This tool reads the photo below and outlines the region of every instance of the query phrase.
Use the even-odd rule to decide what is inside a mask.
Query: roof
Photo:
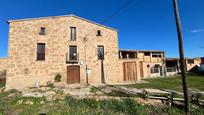
[[[129,52],[165,52],[161,50],[141,50],[127,49],[119,49],[119,51],[123,51],[126,52],[124,51]]]
[[[70,15],[65,15],[55,16],[41,17],[35,18],[31,18],[19,19],[11,20],[7,21],[8,23],[22,21],[36,20],[45,19],[55,18],[68,17],[74,17],[88,22],[91,23],[104,27],[115,31],[119,31],[118,30],[104,25],[94,22],[84,18],[77,16],[73,14],[68,14]]]

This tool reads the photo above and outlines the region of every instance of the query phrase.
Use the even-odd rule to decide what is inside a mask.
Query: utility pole
[[[174,13],[176,22],[178,37],[179,47],[180,60],[181,64],[180,68],[181,67],[182,78],[183,88],[184,97],[185,105],[185,114],[188,115],[190,114],[189,97],[188,92],[187,80],[187,77],[185,71],[184,55],[183,43],[182,32],[180,20],[179,15],[178,5],[178,1],[177,0],[173,0],[174,9]]]

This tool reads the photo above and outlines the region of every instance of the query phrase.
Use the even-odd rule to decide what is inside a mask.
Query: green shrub
[[[62,77],[58,72],[57,75],[55,77],[55,82],[61,82],[61,77]]]
[[[91,88],[90,92],[95,94],[97,94],[95,93],[99,91],[99,89],[95,87],[91,87]]]
[[[51,88],[51,89],[55,88],[55,87],[53,83],[49,83],[47,86]]]
[[[56,88],[55,93],[59,94],[63,94],[65,92],[61,89],[57,89]]]

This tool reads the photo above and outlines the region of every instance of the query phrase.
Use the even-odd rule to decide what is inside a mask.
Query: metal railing
[[[69,63],[78,63],[79,59],[79,54],[78,53],[74,54],[66,53],[66,62]]]

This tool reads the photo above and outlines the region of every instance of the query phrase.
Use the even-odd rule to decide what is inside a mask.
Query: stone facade
[[[122,68],[121,63],[118,57],[118,34],[116,30],[100,25],[76,16],[72,15],[67,15],[69,16],[64,16],[41,18],[9,21],[9,55],[9,59],[6,86],[7,89],[19,89],[27,87],[33,87],[37,81],[41,84],[45,84],[49,81],[54,81],[55,74],[60,73],[62,76],[62,81],[67,83],[67,66],[76,65],[80,65],[80,83],[82,84],[86,83],[86,65],[91,71],[88,77],[89,84],[101,84],[101,61],[97,57],[97,45],[103,45],[105,54],[104,67],[104,74],[106,83],[114,84],[123,82],[122,75]],[[71,44],[77,46],[77,51],[79,55],[78,63],[72,64],[66,63],[66,56],[68,49]],[[40,61],[36,60],[37,52],[37,43],[45,43],[45,61]],[[76,27],[76,41],[70,41],[70,27]],[[41,36],[39,33],[41,27],[44,27],[46,34]],[[102,32],[102,36],[96,36],[96,31],[99,30]],[[84,42],[85,35],[87,40],[88,41]]]
[[[3,70],[7,70],[7,63],[8,59],[6,58],[0,58],[0,72],[5,71]]]

